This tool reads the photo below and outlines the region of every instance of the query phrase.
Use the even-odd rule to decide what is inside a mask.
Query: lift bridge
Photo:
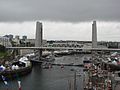
[[[83,48],[77,47],[44,47],[42,46],[43,36],[42,23],[38,22],[36,24],[36,36],[35,43],[35,47],[5,47],[8,49],[18,50],[23,49],[30,49],[38,51],[38,55],[39,59],[39,61],[42,56],[42,51],[47,50],[51,51],[60,50],[70,50],[83,51],[87,51],[85,52],[90,51],[110,51],[108,52],[113,51],[120,51],[120,49],[108,48],[98,48],[97,43],[97,30],[96,21],[93,21],[92,28],[92,47],[91,48],[87,48],[81,47]]]
[[[120,49],[108,48],[77,48],[73,47],[75,48],[71,47],[6,47],[6,49],[8,49],[12,50],[10,49],[14,50],[27,49],[35,50],[36,51],[40,51],[40,52],[48,50],[49,51],[62,50],[71,50],[76,51],[74,50],[79,51],[89,52],[95,51],[99,52],[97,51],[101,52],[108,51],[106,52],[117,51],[117,52],[120,51]],[[42,55],[38,55],[39,59],[34,61],[38,61],[39,62],[40,61],[41,62]],[[42,53],[41,52],[41,54],[42,54]]]

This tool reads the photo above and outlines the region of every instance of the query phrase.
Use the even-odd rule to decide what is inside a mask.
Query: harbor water
[[[48,69],[42,69],[40,65],[35,65],[37,66],[33,66],[32,71],[32,72],[27,75],[23,76],[24,77],[19,77],[21,81],[21,84],[22,90],[70,90],[71,87],[73,87],[74,81],[76,78],[76,86],[77,90],[83,90],[83,77],[84,77],[83,73],[83,69],[82,67],[68,66],[64,66],[64,68],[61,68],[61,66],[53,66],[52,68]],[[55,61],[56,64],[61,63],[73,63],[80,64],[82,63],[85,56],[81,54],[82,55],[71,55],[67,56],[57,57]],[[8,80],[8,90],[18,90],[18,86],[16,78],[15,80]],[[1,80],[0,83],[0,90],[6,90],[7,88]],[[75,75],[74,77],[75,73],[76,73],[76,77],[75,79]]]

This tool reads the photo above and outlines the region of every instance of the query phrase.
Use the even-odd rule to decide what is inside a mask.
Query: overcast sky
[[[44,38],[49,39],[64,39],[87,40],[91,40],[91,25],[93,20],[97,20],[98,21],[97,26],[98,24],[98,39],[101,40],[108,40],[119,41],[120,35],[120,10],[119,12],[120,4],[120,0],[0,0],[0,35],[8,34],[10,33],[15,35],[19,34],[22,35],[26,35],[30,38],[34,38],[35,32],[35,24],[36,20],[42,21],[44,26]]]

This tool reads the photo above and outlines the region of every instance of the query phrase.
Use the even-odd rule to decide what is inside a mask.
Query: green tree
[[[1,45],[0,46],[0,52],[5,52],[6,50],[5,46]]]

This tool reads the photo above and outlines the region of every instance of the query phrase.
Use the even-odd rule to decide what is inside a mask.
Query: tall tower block
[[[92,28],[92,48],[97,48],[97,30],[96,21],[93,21]]]
[[[42,32],[43,34],[42,29],[42,23],[38,22],[36,22],[36,34],[35,47],[41,47],[42,45],[42,40],[43,38],[42,35],[43,37]]]
[[[35,47],[42,47],[43,34],[42,27],[42,23],[38,22],[36,22],[36,34]],[[38,50],[38,60],[40,60],[42,56],[42,50]]]

